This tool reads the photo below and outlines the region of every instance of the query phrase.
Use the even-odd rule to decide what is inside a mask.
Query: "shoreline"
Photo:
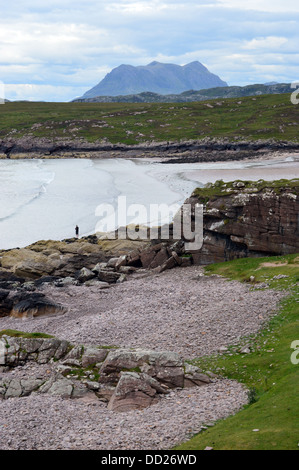
[[[132,145],[128,145],[120,143],[114,144],[107,142],[89,142],[81,140],[51,140],[44,138],[23,137],[19,139],[0,140],[0,159],[6,160],[33,159],[107,159],[111,158],[126,159],[141,159],[168,164],[179,163],[221,162],[236,161],[244,161],[258,159],[269,159],[275,156],[285,156],[299,154],[299,143],[294,142],[269,140],[245,141],[230,141],[226,139],[217,139],[205,138],[201,140],[192,140],[176,142],[148,142]]]

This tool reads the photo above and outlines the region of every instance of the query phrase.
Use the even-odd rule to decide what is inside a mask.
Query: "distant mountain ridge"
[[[155,61],[145,66],[121,65],[108,73],[102,81],[83,95],[83,99],[99,96],[113,96],[133,94],[138,94],[144,92],[151,92],[161,94],[178,94],[191,89],[195,90],[206,89],[214,87],[224,87],[229,85],[216,75],[212,73],[203,65],[197,61],[182,66],[174,64],[165,64]]]
[[[75,102],[130,102],[134,103],[143,102],[147,103],[156,102],[166,103],[179,102],[186,102],[205,101],[211,99],[238,98],[249,96],[257,96],[262,95],[291,93],[295,90],[291,86],[291,84],[275,84],[271,85],[255,84],[255,85],[223,87],[218,87],[197,91],[189,90],[180,94],[171,94],[165,95],[149,92],[145,92],[137,94],[122,95],[116,96],[99,96],[88,98],[84,98],[84,97],[73,100]]]

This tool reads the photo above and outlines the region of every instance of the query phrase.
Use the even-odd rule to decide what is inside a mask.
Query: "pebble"
[[[232,344],[237,344],[242,337],[256,333],[268,318],[274,315],[278,303],[285,294],[270,289],[265,291],[253,290],[245,284],[216,277],[206,278],[201,267],[193,266],[186,268],[173,270],[139,279],[132,276],[130,280],[105,291],[85,286],[68,286],[60,289],[47,285],[43,291],[52,299],[68,307],[68,312],[63,315],[21,320],[6,317],[0,319],[0,330],[7,329],[44,332],[75,343],[145,348],[178,352],[186,359],[216,353]],[[214,379],[212,383],[202,387],[172,391],[169,396],[162,396],[158,402],[147,409],[119,414],[108,411],[106,405],[101,402],[89,403],[34,393],[28,397],[11,399],[0,402],[0,428],[5,431],[0,434],[0,449],[5,450],[21,449],[52,450],[60,449],[89,450],[119,450],[126,449],[137,450],[148,449],[157,450],[170,449],[189,439],[207,424],[212,425],[217,421],[237,412],[248,402],[247,390],[239,383],[224,379]],[[40,367],[30,366],[15,368],[15,377],[29,377],[37,374],[41,377],[48,377],[51,369],[50,364]],[[81,299],[85,299],[81,306],[77,301]]]

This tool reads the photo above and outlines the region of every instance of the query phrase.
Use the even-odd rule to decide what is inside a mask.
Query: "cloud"
[[[66,102],[72,92],[81,89],[85,91],[95,85],[113,68],[121,64],[144,65],[154,60],[183,64],[197,59],[230,84],[244,85],[263,81],[265,74],[272,77],[266,81],[283,79],[290,82],[298,78],[299,70],[296,66],[297,55],[299,7],[295,1],[290,0],[284,4],[277,0],[249,0],[243,3],[233,0],[109,0],[50,0],[43,2],[36,0],[16,0],[12,3],[5,2],[1,8],[2,18],[0,34],[0,79],[9,85],[7,98],[11,100],[14,92],[20,97],[23,89],[24,96],[35,96],[40,100],[40,93],[44,91],[48,99],[61,99],[61,94],[65,91]],[[27,84],[34,85],[29,94]],[[13,88],[13,84],[21,86]]]
[[[299,12],[299,5],[297,0],[288,0],[287,2],[283,2],[280,0],[247,0],[241,4],[238,0],[218,0],[218,3],[223,5],[225,7],[229,8],[233,8],[245,10],[250,10],[267,12],[271,13],[276,12],[274,13],[281,12],[285,13],[288,12]]]
[[[277,37],[269,36],[271,37],[262,38],[255,38],[249,41],[246,41],[243,47],[244,49],[253,50],[259,50],[263,49],[263,50],[267,49],[274,50],[288,43],[288,39],[284,37]]]

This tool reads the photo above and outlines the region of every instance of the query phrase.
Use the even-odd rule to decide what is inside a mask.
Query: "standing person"
[[[78,225],[76,225],[75,230],[76,238],[79,238],[79,229]]]

